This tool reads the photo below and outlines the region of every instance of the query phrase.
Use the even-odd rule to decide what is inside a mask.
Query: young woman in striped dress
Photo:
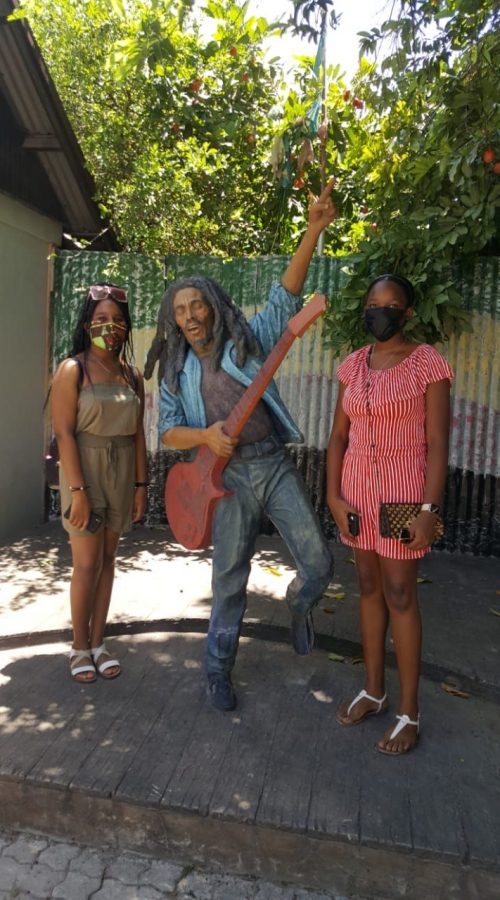
[[[396,275],[382,275],[368,287],[365,309],[365,325],[376,341],[351,354],[338,368],[339,392],[327,456],[328,503],[343,542],[353,548],[360,587],[360,619],[366,674],[365,688],[351,701],[339,705],[336,721],[345,726],[358,724],[369,715],[384,713],[388,707],[384,678],[385,637],[390,620],[400,681],[399,714],[375,746],[381,752],[396,756],[415,748],[419,733],[418,692],[421,650],[421,619],[417,599],[417,560],[428,552],[432,542],[447,471],[451,369],[443,356],[431,346],[406,340],[403,327],[413,313],[414,291],[410,282]],[[422,503],[422,509],[410,526],[409,543],[379,535],[379,509],[381,501]],[[348,528],[352,513],[358,515],[359,531],[355,537]]]

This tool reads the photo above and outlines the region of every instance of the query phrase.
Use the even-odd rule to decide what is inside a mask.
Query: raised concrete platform
[[[492,573],[482,567],[484,560],[444,557],[426,560],[422,568],[429,579],[421,586],[424,626],[427,618],[426,675],[421,682],[422,739],[416,752],[394,760],[376,753],[373,745],[389,719],[372,717],[358,728],[341,729],[334,720],[335,704],[359,690],[364,670],[351,662],[357,653],[355,575],[347,553],[340,548],[338,574],[330,592],[317,616],[320,648],[307,658],[296,657],[287,641],[288,614],[281,598],[291,571],[279,540],[262,538],[252,575],[247,634],[242,640],[234,678],[240,704],[233,714],[218,714],[206,706],[202,662],[209,599],[209,566],[206,554],[193,555],[165,542],[165,533],[136,532],[126,540],[116,587],[112,627],[128,631],[110,641],[123,662],[123,675],[114,682],[79,686],[68,679],[67,645],[56,642],[67,622],[68,551],[51,526],[17,546],[3,548],[3,563],[9,579],[2,596],[2,640],[0,644],[0,819],[3,827],[24,828],[98,844],[144,851],[311,887],[373,898],[487,900],[500,897],[500,735],[495,658],[500,621],[490,610],[500,607]],[[443,672],[456,678],[471,694],[468,700],[445,693],[439,681]],[[396,698],[397,674],[388,670],[388,695]],[[465,655],[449,640],[458,630]],[[450,615],[454,601],[461,626]],[[345,662],[329,659],[332,648]]]

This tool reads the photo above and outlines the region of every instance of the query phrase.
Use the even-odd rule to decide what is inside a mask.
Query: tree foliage
[[[401,0],[399,16],[362,35],[362,49],[376,61],[362,60],[354,87],[365,103],[362,129],[348,129],[348,145],[339,166],[346,183],[347,236],[346,249],[356,255],[349,261],[347,286],[329,313],[330,342],[357,345],[363,341],[360,312],[366,283],[376,274],[389,270],[411,277],[417,288],[417,309],[409,327],[410,335],[433,343],[467,326],[462,299],[454,287],[454,263],[472,264],[478,254],[500,253],[500,43],[498,6],[488,0]]]
[[[374,276],[388,270],[409,276],[416,285],[417,311],[408,326],[410,336],[433,343],[469,327],[463,301],[455,286],[456,263],[472,265],[478,254],[500,253],[500,44],[497,6],[487,0],[399,0],[399,14],[371,32],[361,32],[361,62],[352,87],[344,83],[338,68],[328,68],[326,103],[321,103],[323,71],[313,57],[300,58],[296,88],[289,93],[275,140],[278,176],[293,215],[281,220],[280,240],[288,249],[304,216],[310,190],[317,194],[320,188],[319,160],[323,150],[327,173],[338,179],[333,197],[341,215],[329,230],[325,252],[346,255],[345,286],[331,302],[327,320],[328,341],[333,345],[358,346],[366,340],[361,313],[366,286]],[[309,14],[323,15],[323,4],[307,2]],[[296,13],[304,4],[294,3]]]
[[[454,286],[454,264],[472,262],[479,254],[500,252],[500,13],[494,0],[398,0],[394,17],[361,36],[362,59],[352,85],[346,84],[338,68],[329,67],[325,98],[322,52],[298,58],[295,85],[285,92],[276,60],[265,61],[262,42],[274,25],[248,15],[248,2],[206,0],[205,14],[213,23],[213,38],[201,37],[193,0],[24,0],[24,6],[97,184],[100,200],[126,250],[156,253],[241,255],[291,252],[304,225],[310,193],[320,193],[320,157],[337,180],[334,196],[340,215],[327,234],[325,252],[346,257],[346,286],[332,301],[326,321],[331,344],[355,346],[364,341],[361,311],[365,286],[373,276],[387,270],[406,275],[417,285],[417,310],[408,327],[413,337],[435,342],[467,326],[462,301]],[[289,20],[280,26],[318,42],[324,23],[337,24],[334,0],[292,0]]]
[[[202,39],[190,11],[193,3],[139,0],[26,0],[24,7],[97,184],[99,200],[117,232],[124,249],[148,253],[239,254],[268,252],[274,235],[277,201],[270,170],[265,161],[268,155],[272,107],[275,103],[277,76],[274,66],[263,61],[262,44],[268,22],[245,16],[246,6],[229,0],[207,0],[206,15],[213,20],[214,39]]]
[[[299,35],[315,43],[319,41],[321,32],[325,21],[334,29],[338,23],[338,17],[335,11],[334,0],[291,0],[293,10],[285,23],[284,28],[294,34]]]

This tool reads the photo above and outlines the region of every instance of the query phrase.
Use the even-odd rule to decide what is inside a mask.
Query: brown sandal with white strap
[[[378,715],[387,711],[388,706],[387,701],[387,694],[384,694],[382,698],[377,698],[370,695],[363,689],[358,694],[350,704],[343,715],[341,711],[343,705],[337,709],[336,716],[336,721],[341,725],[345,727],[352,726],[359,724],[367,717],[373,715]],[[355,719],[351,719],[347,718],[356,705],[363,700],[367,700],[376,704],[377,708],[368,708],[362,715]]]
[[[92,660],[91,651],[88,649],[78,649],[72,648],[69,655],[70,663],[70,674],[72,679],[79,684],[88,684],[96,681],[96,670]],[[77,677],[86,673],[92,673],[93,677],[85,678]],[[89,662],[82,665],[78,664],[84,660],[89,660]]]
[[[91,653],[97,672],[106,680],[111,680],[117,677],[121,674],[121,670],[119,661],[111,656],[106,647],[105,642],[103,642],[101,646],[91,649],[90,653]],[[119,670],[112,673],[106,674],[110,668],[116,668]],[[103,656],[108,657],[102,662],[98,663],[98,660]]]

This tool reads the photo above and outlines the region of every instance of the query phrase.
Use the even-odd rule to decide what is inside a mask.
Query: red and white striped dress
[[[381,370],[370,369],[368,365],[369,345],[354,352],[338,367],[337,377],[344,386],[343,408],[350,420],[349,443],[344,457],[341,478],[342,498],[360,513],[360,533],[355,541],[342,538],[344,543],[357,548],[376,551],[379,555],[395,559],[412,559],[424,556],[427,550],[412,551],[398,540],[380,537],[378,519],[380,502],[422,502],[426,473],[427,451],[425,431],[426,395],[427,385],[447,378],[452,380],[453,373],[445,358],[430,345],[420,344],[412,353],[396,366]]]

